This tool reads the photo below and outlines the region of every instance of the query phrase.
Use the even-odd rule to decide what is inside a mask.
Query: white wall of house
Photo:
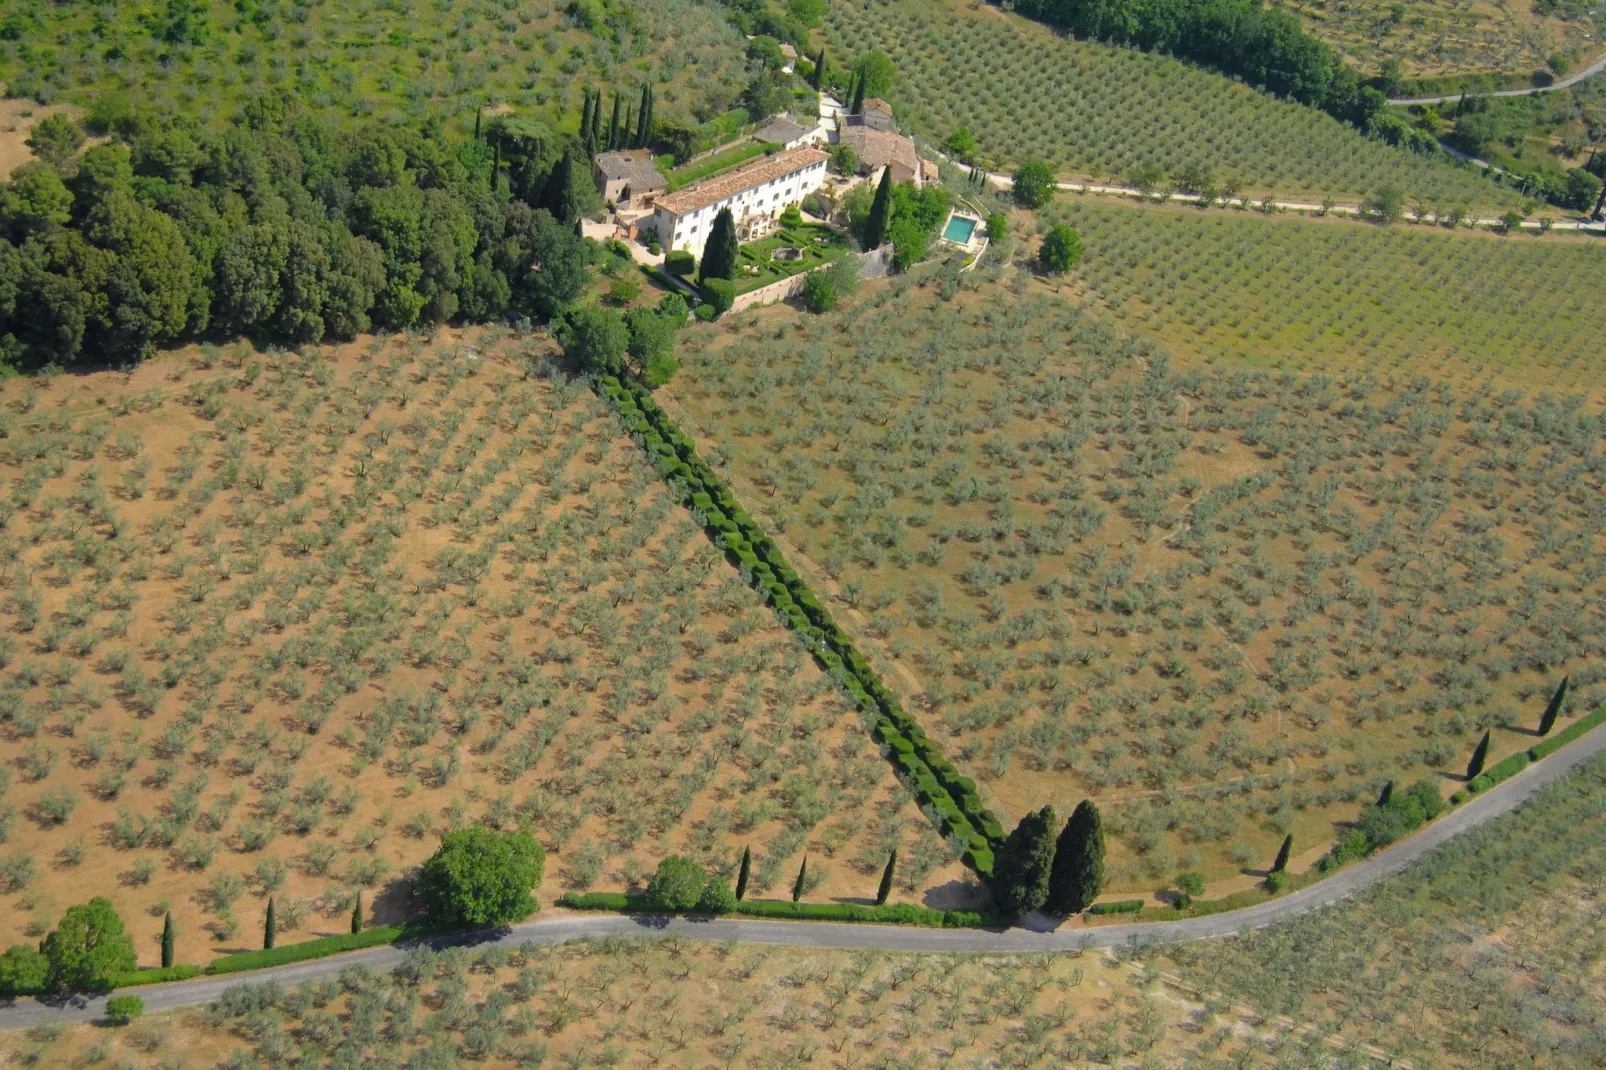
[[[796,171],[726,197],[680,216],[660,205],[655,209],[654,222],[660,244],[666,249],[684,249],[701,259],[714,220],[723,208],[729,207],[740,234],[744,226],[760,217],[775,218],[789,205],[796,204],[825,183],[826,161],[816,161]]]

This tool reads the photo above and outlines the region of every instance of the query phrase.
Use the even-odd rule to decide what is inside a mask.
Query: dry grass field
[[[1084,795],[1101,801],[1113,836],[1110,890],[1152,891],[1181,869],[1200,869],[1214,880],[1266,866],[1285,832],[1306,852],[1319,847],[1390,779],[1438,774],[1449,792],[1483,729],[1494,726],[1496,755],[1530,745],[1530,728],[1563,672],[1572,672],[1578,710],[1599,701],[1606,570],[1600,559],[1603,418],[1583,397],[1472,389],[1379,373],[1300,377],[1226,363],[1179,372],[1158,347],[1016,276],[1007,286],[983,273],[881,285],[848,310],[802,320],[785,308],[698,330],[670,392],[717,449],[710,454],[751,512],[797,547],[811,580],[832,597],[931,735],[977,780],[1005,823],[1048,802],[1065,814]]]
[[[1202,1003],[1141,971],[1100,955],[969,957],[788,949],[671,941],[615,940],[504,952],[419,954],[392,975],[353,969],[332,980],[286,993],[274,986],[241,986],[212,1008],[152,1018],[117,1032],[95,1027],[49,1028],[0,1038],[14,1065],[149,1066],[168,1068],[376,1065],[457,1066],[882,1067],[1105,1065],[1128,1067],[1265,1065],[1331,1050],[1324,1041],[1257,1018],[1225,1002]]]
[[[1568,0],[1546,4],[1531,0],[1371,0],[1291,0],[1286,9],[1301,16],[1309,32],[1328,43],[1345,58],[1367,73],[1375,73],[1384,60],[1397,59],[1407,76],[1437,76],[1467,72],[1498,71],[1525,74],[1544,68],[1552,55],[1598,54],[1598,46],[1591,41],[1595,25],[1589,18],[1562,16],[1585,11],[1588,5]]]
[[[170,904],[180,928],[178,961],[204,962],[220,950],[258,947],[265,896],[276,895],[281,942],[342,928],[354,892],[379,921],[406,913],[396,878],[434,849],[439,831],[471,822],[524,823],[550,849],[543,899],[567,888],[626,888],[673,849],[727,872],[750,843],[756,889],[787,888],[806,849],[814,898],[872,895],[887,849],[899,847],[906,894],[963,876],[836,689],[706,539],[589,389],[526,357],[531,344],[492,328],[468,337],[374,339],[300,354],[209,347],[156,359],[131,372],[5,381],[0,391],[0,664],[0,945],[39,937],[70,903],[109,894],[133,929],[142,963],[155,960],[162,911]]]

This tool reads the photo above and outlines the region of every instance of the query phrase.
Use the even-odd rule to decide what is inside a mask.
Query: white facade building
[[[653,218],[659,242],[665,250],[688,250],[700,260],[715,218],[722,209],[730,208],[740,240],[750,240],[767,231],[786,207],[797,203],[824,183],[828,153],[810,146],[782,152],[743,168],[657,199]]]

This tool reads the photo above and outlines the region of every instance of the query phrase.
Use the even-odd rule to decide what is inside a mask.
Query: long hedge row
[[[420,922],[368,928],[358,933],[336,935],[263,950],[239,953],[215,959],[206,969],[206,974],[215,975],[252,970],[310,960],[361,949],[384,945],[407,939],[418,939],[448,931],[454,928]]]
[[[994,847],[1002,841],[1005,831],[980,799],[975,782],[961,774],[903,708],[809,586],[786,561],[778,546],[737,502],[732,492],[697,453],[694,441],[677,427],[643,386],[607,375],[596,379],[597,390],[616,405],[630,433],[641,443],[673,490],[698,517],[732,562],[773,607],[807,642],[817,660],[855,702],[886,755],[946,837],[957,837],[965,846],[964,858],[982,877],[992,874]]]
[[[1601,707],[1577,721],[1566,729],[1530,748],[1527,753],[1531,760],[1538,761],[1583,735],[1606,721],[1606,707]]]
[[[1012,920],[995,911],[941,910],[908,903],[885,904],[880,906],[852,903],[804,903],[779,900],[743,900],[727,913],[738,916],[799,920],[904,924],[938,928],[1007,928]],[[639,914],[661,913],[648,896],[623,893],[567,893],[559,898],[557,905],[573,909]]]

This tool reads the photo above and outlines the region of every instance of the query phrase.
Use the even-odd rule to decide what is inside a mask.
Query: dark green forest
[[[501,117],[485,125],[484,137],[449,136],[443,119],[428,118],[406,127],[337,122],[303,109],[292,94],[275,89],[248,101],[233,124],[216,133],[195,118],[126,107],[105,99],[87,117],[86,126],[110,139],[81,153],[56,150],[18,168],[0,191],[0,361],[14,368],[122,364],[143,359],[161,345],[198,337],[242,334],[287,345],[513,313],[546,322],[580,296],[587,278],[588,246],[574,233],[574,219],[595,198],[583,149],[530,117]]]

